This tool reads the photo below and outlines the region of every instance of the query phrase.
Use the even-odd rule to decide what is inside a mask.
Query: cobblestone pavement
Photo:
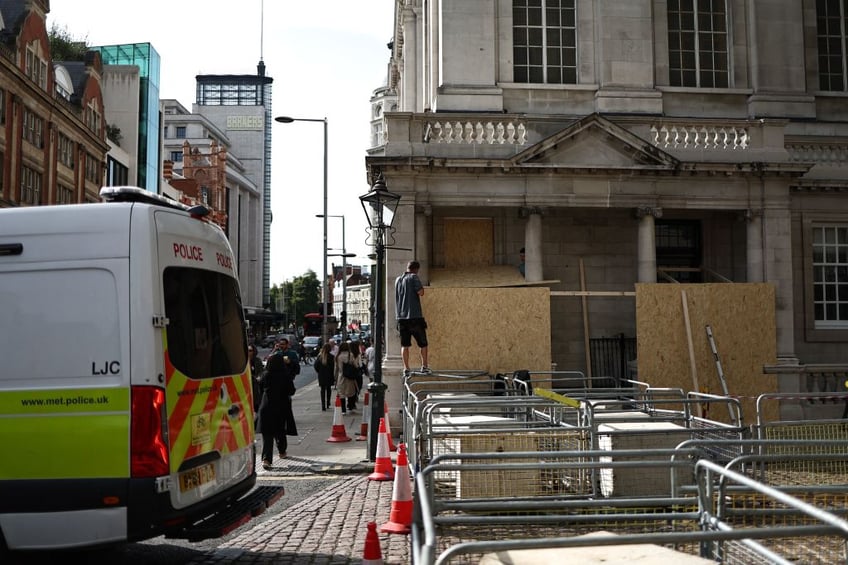
[[[379,526],[389,519],[393,483],[389,481],[370,481],[364,474],[343,478],[290,508],[278,519],[265,522],[225,544],[196,563],[201,564],[262,564],[336,565],[361,563],[368,522],[375,521]],[[381,550],[384,564],[409,564],[409,536],[380,534]]]
[[[293,403],[299,436],[289,438],[288,456],[284,458],[275,457],[270,471],[264,471],[257,460],[260,478],[281,478],[286,485],[300,477],[338,474],[338,479],[291,506],[272,519],[259,523],[195,561],[191,565],[222,564],[255,564],[340,565],[361,563],[368,523],[374,521],[379,526],[388,521],[391,510],[393,481],[373,481],[366,478],[374,469],[374,464],[363,460],[366,448],[366,442],[327,443],[334,421],[334,410],[322,411],[318,402],[317,384],[313,383],[297,390]],[[411,563],[409,535],[379,534],[383,563],[397,565]],[[352,438],[359,431],[362,417],[358,412],[344,416],[345,429]],[[257,441],[257,453],[262,445]]]

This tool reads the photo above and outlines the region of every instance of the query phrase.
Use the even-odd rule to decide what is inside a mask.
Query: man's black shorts
[[[411,319],[402,319],[398,320],[398,330],[400,334],[401,347],[407,347],[411,346],[413,336],[419,348],[427,347],[428,345],[426,330],[427,326],[426,322],[424,318],[415,318]]]

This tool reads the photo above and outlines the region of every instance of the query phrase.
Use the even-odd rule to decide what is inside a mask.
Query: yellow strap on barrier
[[[580,407],[580,402],[574,399],[547,389],[535,387],[533,389],[534,394],[546,398],[553,400],[571,407],[578,408]]]

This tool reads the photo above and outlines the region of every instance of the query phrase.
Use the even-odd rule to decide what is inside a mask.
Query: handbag
[[[344,378],[351,379],[356,379],[359,374],[359,370],[357,366],[352,363],[344,362],[342,366],[342,374]]]

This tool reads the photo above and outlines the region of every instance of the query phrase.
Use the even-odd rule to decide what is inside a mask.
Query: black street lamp
[[[382,350],[384,333],[385,303],[384,295],[385,275],[384,266],[385,244],[385,231],[391,227],[401,196],[388,191],[381,172],[373,185],[371,191],[359,197],[373,235],[376,258],[374,292],[372,297],[374,316],[372,323],[372,336],[374,340],[374,351],[375,359],[373,380],[368,387],[370,398],[371,415],[369,430],[368,449],[369,461],[375,461],[379,428],[379,421],[384,411],[386,386],[382,381]]]

